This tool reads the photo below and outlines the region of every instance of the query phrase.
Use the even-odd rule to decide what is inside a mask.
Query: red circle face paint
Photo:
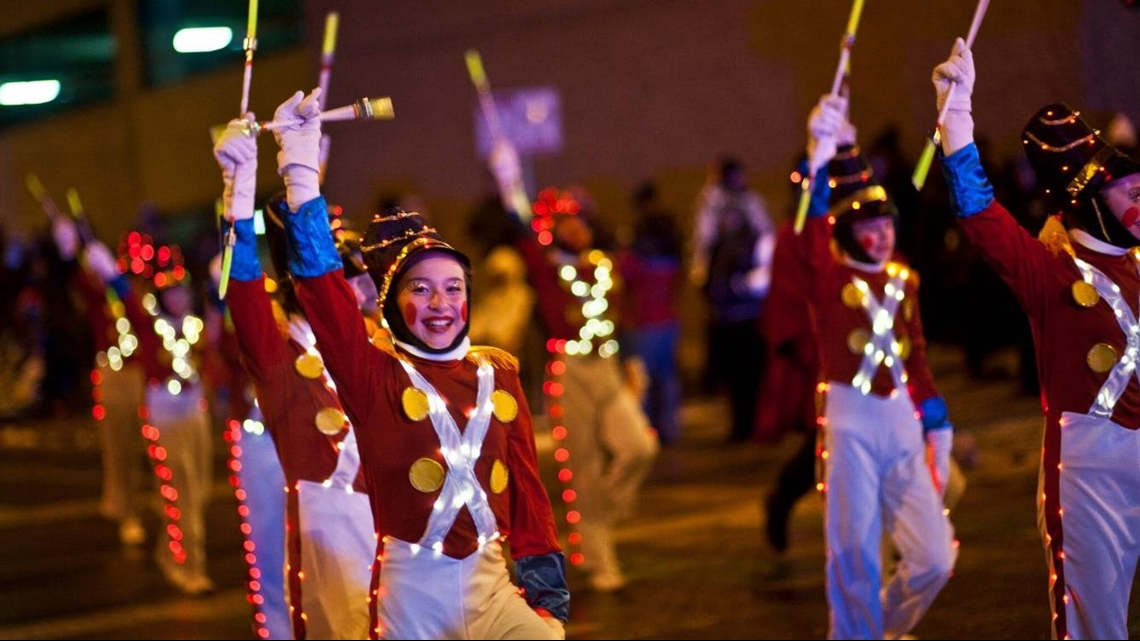
[[[873,237],[868,236],[863,236],[860,240],[860,244],[865,251],[870,251],[875,244]]]
[[[414,304],[410,303],[405,304],[404,311],[403,309],[405,325],[410,328],[414,325],[417,319],[417,310]]]
[[[1128,208],[1124,213],[1122,217],[1122,222],[1125,227],[1131,227],[1140,221],[1140,207],[1133,206]]]
[[[466,302],[464,302],[461,307],[460,311],[461,319],[465,324],[468,320],[468,307]]]

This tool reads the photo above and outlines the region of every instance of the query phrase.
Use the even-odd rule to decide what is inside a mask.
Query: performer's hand
[[[494,176],[505,204],[510,203],[510,192],[517,185],[521,184],[522,178],[521,162],[517,150],[511,142],[503,136],[494,140],[488,159],[488,165]]]
[[[77,227],[75,222],[62,216],[54,216],[51,225],[51,230],[54,241],[61,258],[66,261],[70,261],[76,257],[79,247],[79,236]]]
[[[257,155],[257,139],[248,133],[249,123],[256,120],[252,112],[247,115],[247,119],[233,119],[214,145],[214,155],[222,171],[224,187],[223,199],[226,218],[231,221],[252,218],[254,213],[254,200],[256,191]]]
[[[106,245],[100,241],[96,240],[88,243],[85,249],[85,259],[89,269],[93,272],[105,283],[110,283],[120,276],[116,266],[115,257]]]
[[[952,425],[946,422],[941,429],[930,430],[925,433],[925,440],[930,449],[930,464],[936,487],[939,491],[941,496],[945,496],[950,474],[950,461],[952,449],[954,431]]]
[[[966,48],[963,40],[959,38],[955,41],[950,57],[934,69],[932,79],[936,92],[939,113],[948,99],[950,103],[941,130],[942,146],[944,155],[950,155],[973,142],[974,123],[971,115],[972,103],[971,97],[975,81],[975,69],[971,51]]]
[[[274,121],[288,123],[272,131],[280,149],[278,156],[278,172],[284,179],[286,186],[286,198],[290,210],[296,211],[305,203],[319,196],[320,148],[321,128],[319,99],[321,93],[319,87],[306,95],[298,91],[275,110]]]
[[[807,148],[810,165],[809,169],[813,172],[823,166],[833,158],[837,149],[839,132],[845,119],[847,99],[839,96],[824,95],[813,109],[808,120],[808,132],[809,136]]]
[[[856,144],[857,132],[856,127],[851,123],[849,119],[845,116],[836,134],[836,143],[838,147],[844,147]]]

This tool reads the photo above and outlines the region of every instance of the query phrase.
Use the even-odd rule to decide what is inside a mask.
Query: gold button
[[[503,390],[495,390],[492,395],[491,399],[493,406],[493,414],[500,422],[507,423],[514,421],[518,414],[518,404],[515,398],[509,393]]]
[[[421,457],[414,462],[409,470],[409,480],[412,486],[417,490],[424,493],[434,492],[442,486],[445,476],[445,470],[439,462],[431,458]]]
[[[906,298],[903,302],[903,314],[904,320],[908,322],[912,319],[914,312],[914,303],[910,298]]]
[[[855,328],[849,334],[847,340],[847,344],[852,353],[857,354],[864,354],[866,347],[870,342],[870,334],[865,328]]]
[[[1087,364],[1092,371],[1099,373],[1104,373],[1110,371],[1115,365],[1117,361],[1117,352],[1112,346],[1105,343],[1098,343],[1089,350],[1087,356]]]
[[[509,480],[509,471],[506,465],[501,460],[497,459],[493,462],[490,478],[490,488],[493,493],[499,494],[506,490]]]
[[[427,395],[422,391],[414,387],[407,387],[402,394],[402,405],[405,415],[412,421],[420,421],[427,417],[429,410],[429,404]]]
[[[278,291],[278,287],[277,282],[273,279],[266,276],[264,282],[264,288],[267,293],[272,294]]]
[[[1075,281],[1071,288],[1072,296],[1075,302],[1082,307],[1087,308],[1095,306],[1099,300],[1099,294],[1094,286],[1082,280]]]
[[[853,283],[848,283],[842,288],[841,295],[841,299],[844,305],[853,309],[857,309],[863,307],[864,293]]]
[[[306,353],[297,357],[294,363],[294,367],[298,374],[308,379],[317,380],[324,374],[324,368],[322,360],[317,355]]]
[[[898,340],[899,346],[899,357],[904,361],[908,359],[912,350],[912,341],[907,335]]]
[[[342,410],[334,407],[325,407],[318,412],[315,418],[315,423],[318,430],[325,435],[334,436],[338,434],[344,429],[346,422],[346,417]]]

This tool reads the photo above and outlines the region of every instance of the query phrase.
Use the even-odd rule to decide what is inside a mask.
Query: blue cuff
[[[130,286],[127,277],[121,274],[106,284],[113,289],[120,300],[125,300],[130,292]]]
[[[231,266],[230,277],[236,281],[247,282],[258,280],[263,272],[258,258],[256,238],[252,219],[243,219],[235,221],[236,241],[233,251]],[[223,222],[223,233],[228,235],[229,227],[229,222]]]
[[[988,207],[994,200],[994,191],[982,167],[978,150],[976,144],[972,143],[947,157],[942,157],[943,172],[950,188],[951,206],[956,216],[965,218],[975,215]]]
[[[826,164],[816,172],[815,178],[811,184],[811,198],[807,212],[808,217],[815,218],[828,214],[829,209],[830,191],[828,165]],[[801,160],[798,169],[800,175],[807,176],[809,171],[807,158]]]
[[[531,609],[542,608],[564,623],[568,621],[569,605],[570,596],[565,577],[565,562],[562,553],[554,553],[522,557],[514,562],[519,585],[524,591],[524,596]]]
[[[942,396],[934,396],[922,402],[919,408],[924,432],[945,429],[949,429],[952,427],[948,420],[948,408],[944,399]]]
[[[288,212],[288,205],[282,205],[286,211],[286,225],[289,269],[293,275],[303,278],[314,278],[341,269],[343,265],[335,244],[328,220],[327,205],[323,196],[319,196],[301,205],[296,213]]]

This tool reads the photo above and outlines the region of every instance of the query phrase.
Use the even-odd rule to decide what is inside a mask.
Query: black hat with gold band
[[[468,282],[467,294],[470,299],[471,262],[468,257],[444,241],[435,228],[430,226],[421,214],[392,207],[375,216],[365,231],[360,248],[368,271],[376,286],[384,319],[397,339],[430,353],[444,353],[450,351],[466,338],[467,326],[457,336],[453,345],[443,349],[432,348],[410,333],[396,304],[396,287],[404,273],[413,265],[432,252],[441,252],[454,258],[462,266]]]
[[[1140,172],[1140,164],[1111,145],[1075,111],[1066,105],[1057,103],[1045,106],[1032,117],[1023,130],[1022,141],[1027,157],[1039,180],[1070,226],[1074,223],[1097,238],[1118,246],[1131,247],[1137,244],[1136,240],[1112,214],[1098,196],[1101,188],[1116,179]]]
[[[874,176],[873,170],[857,145],[841,146],[828,166],[830,194],[829,201],[829,214],[835,218],[833,236],[842,250],[857,261],[870,264],[877,262],[868,255],[860,243],[855,239],[852,227],[854,223],[884,216],[897,217],[898,211]]]

